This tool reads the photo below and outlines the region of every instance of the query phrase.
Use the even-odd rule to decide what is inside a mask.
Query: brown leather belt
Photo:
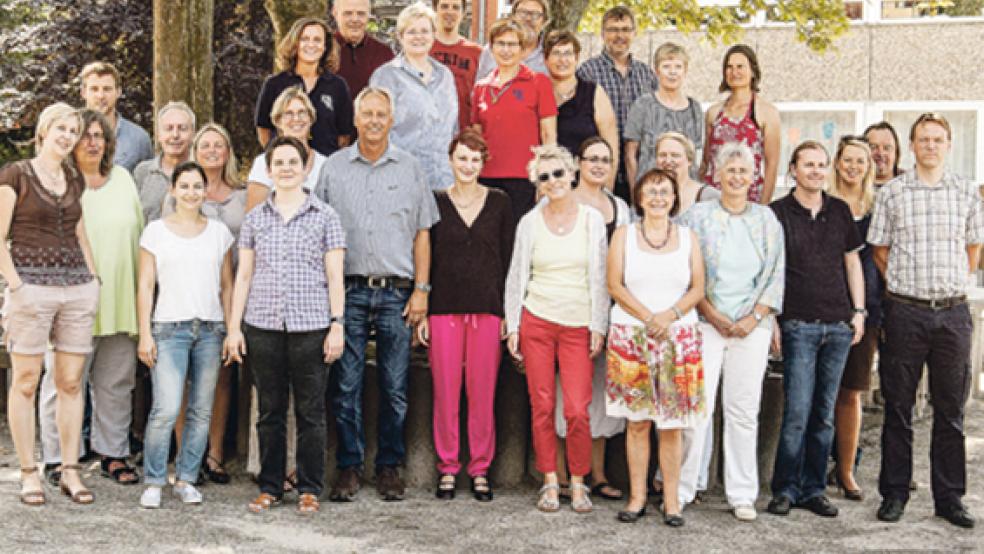
[[[948,298],[928,300],[898,294],[886,291],[886,297],[895,301],[902,303],[934,310],[940,310],[947,309],[962,305],[966,303],[967,299],[966,295],[962,295]]]

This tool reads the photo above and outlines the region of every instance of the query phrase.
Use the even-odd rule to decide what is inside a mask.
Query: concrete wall
[[[758,52],[763,74],[762,93],[772,101],[798,102],[821,101],[923,101],[984,100],[984,72],[981,68],[980,54],[984,52],[984,22],[925,23],[852,25],[849,31],[835,42],[834,51],[819,55],[796,40],[796,30],[788,25],[747,29],[742,41],[752,46]],[[635,42],[634,55],[651,63],[656,48],[665,41],[675,41],[687,48],[691,58],[687,88],[688,94],[703,101],[717,100],[723,56],[728,46],[709,44],[698,34],[685,35],[673,29],[641,33]],[[600,36],[581,34],[586,57],[597,54],[603,47]]]

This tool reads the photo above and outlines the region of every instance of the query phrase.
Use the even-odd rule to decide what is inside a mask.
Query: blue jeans
[[[187,321],[154,323],[152,331],[157,347],[156,365],[150,369],[152,381],[153,401],[145,433],[144,466],[144,483],[162,486],[167,484],[167,466],[172,432],[181,407],[187,380],[189,387],[184,429],[176,463],[176,478],[180,481],[195,483],[206,447],[215,388],[221,364],[221,350],[226,328],[224,322],[195,320]]]
[[[852,328],[845,322],[824,323],[787,320],[782,323],[782,347],[784,363],[784,383],[785,405],[771,488],[774,497],[785,496],[793,502],[802,502],[823,494],[826,486],[826,470],[834,435],[834,407],[841,379],[853,336]]]
[[[351,285],[346,287],[345,308],[345,347],[342,357],[334,364],[329,376],[333,410],[338,438],[336,456],[338,469],[361,467],[364,461],[365,436],[363,424],[362,403],[367,344],[371,327],[375,327],[379,395],[378,434],[375,467],[402,465],[405,456],[404,427],[407,405],[408,372],[411,337],[412,331],[406,324],[402,314],[411,293],[411,289],[377,288]]]

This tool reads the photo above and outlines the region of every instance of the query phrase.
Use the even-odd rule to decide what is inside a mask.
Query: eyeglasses
[[[624,34],[626,35],[631,34],[635,31],[635,27],[606,27],[602,30],[606,33],[613,34]]]
[[[307,111],[302,110],[300,111],[286,111],[281,114],[281,118],[285,120],[301,120],[301,121],[309,119],[309,115]]]
[[[607,156],[591,156],[582,158],[581,161],[594,164],[610,165],[612,161],[612,158]]]
[[[105,136],[100,132],[95,133],[86,133],[82,135],[80,140],[90,142],[96,143],[100,143],[105,141]]]
[[[505,41],[497,40],[493,42],[493,47],[501,49],[514,49],[522,47],[522,43],[515,41]]]
[[[533,21],[538,21],[544,18],[544,13],[532,10],[519,9],[515,12],[515,16]]]
[[[540,173],[537,177],[538,182],[543,183],[548,182],[551,178],[555,179],[559,179],[565,176],[565,169],[559,168],[549,173],[545,172],[544,173]]]

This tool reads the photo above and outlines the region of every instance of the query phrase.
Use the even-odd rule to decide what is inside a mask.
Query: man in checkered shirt
[[[973,527],[974,519],[960,501],[966,490],[966,459],[963,417],[971,379],[969,362],[973,325],[966,299],[966,287],[977,264],[984,233],[984,211],[978,186],[946,170],[945,159],[951,147],[952,132],[946,119],[936,113],[921,114],[910,130],[910,146],[915,158],[915,168],[880,187],[876,200],[867,241],[874,246],[874,260],[888,282],[883,308],[883,333],[879,363],[880,385],[885,404],[879,491],[883,499],[877,514],[880,520],[894,522],[901,518],[908,498],[912,469],[912,412],[923,365],[927,364],[934,417],[931,442],[932,490],[936,513],[958,527]]]

